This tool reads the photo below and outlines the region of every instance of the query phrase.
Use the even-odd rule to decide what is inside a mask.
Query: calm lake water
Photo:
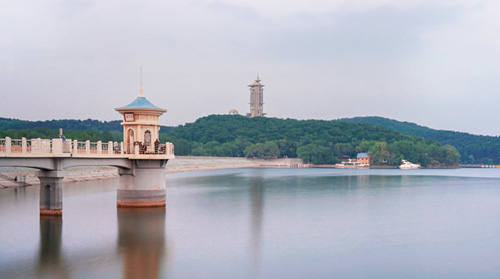
[[[400,170],[277,169],[238,169],[167,175],[167,209],[116,209],[116,180],[66,184],[63,189],[63,218],[39,217],[39,187],[0,190],[0,278],[297,278],[500,278],[500,169]]]

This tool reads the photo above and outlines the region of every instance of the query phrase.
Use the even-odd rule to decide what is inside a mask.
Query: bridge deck
[[[25,167],[34,168],[42,170],[61,170],[69,167],[80,166],[113,166],[126,169],[132,168],[131,160],[167,160],[174,159],[173,144],[168,142],[154,148],[139,150],[139,146],[131,146],[132,153],[128,153],[124,151],[123,143],[110,142],[104,143],[87,141],[83,142],[60,139],[35,139],[27,140],[26,138],[18,139],[12,139],[8,138],[0,139],[0,167]]]
[[[174,159],[176,155],[170,154],[80,154],[64,153],[60,154],[42,153],[0,153],[0,158],[83,158],[106,159],[114,158],[119,159],[155,159]]]
[[[140,159],[172,159],[175,157],[173,144],[168,142],[154,146],[140,146],[135,145],[127,147],[128,153],[125,149],[123,143],[111,142],[100,142],[80,141],[68,139],[33,139],[29,140],[25,138],[19,139],[12,139],[8,137],[6,138],[0,138],[0,158],[5,157],[28,158],[67,158],[71,157],[78,158],[117,158]]]

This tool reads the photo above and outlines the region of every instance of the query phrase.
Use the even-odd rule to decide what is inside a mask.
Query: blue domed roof
[[[120,109],[150,109],[165,110],[154,105],[150,102],[144,97],[137,97],[133,102],[123,107],[117,108]]]

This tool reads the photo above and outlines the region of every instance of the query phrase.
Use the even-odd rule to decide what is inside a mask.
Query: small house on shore
[[[361,164],[371,165],[370,164],[370,156],[366,153],[358,153],[357,156],[357,162]]]

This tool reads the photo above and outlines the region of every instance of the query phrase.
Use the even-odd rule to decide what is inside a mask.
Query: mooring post
[[[64,177],[64,171],[61,170],[57,171],[41,171],[35,172],[40,181],[40,215],[62,215],[62,181]]]
[[[164,159],[133,159],[133,169],[123,169],[119,170],[120,179],[117,191],[117,207],[165,207],[166,203],[166,192],[165,167],[168,160]]]

